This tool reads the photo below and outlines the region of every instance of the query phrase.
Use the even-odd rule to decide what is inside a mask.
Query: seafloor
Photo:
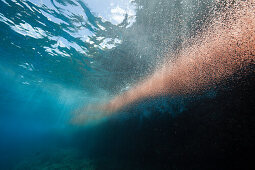
[[[254,169],[255,133],[255,117],[254,112],[255,102],[254,98],[255,94],[254,90],[255,80],[253,73],[248,76],[225,82],[224,86],[219,87],[215,96],[210,98],[208,97],[193,99],[187,99],[188,106],[182,112],[173,116],[166,111],[165,113],[159,113],[155,111],[141,121],[139,113],[132,114],[136,109],[129,108],[128,112],[133,115],[125,119],[121,120],[113,118],[94,127],[79,129],[72,135],[72,139],[63,137],[56,146],[44,151],[34,153],[26,158],[16,166],[16,169],[77,169],[122,170],[139,169],[137,170],[178,169]]]

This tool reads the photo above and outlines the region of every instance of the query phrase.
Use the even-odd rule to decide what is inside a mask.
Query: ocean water
[[[253,88],[255,84],[254,71],[236,80],[228,80],[222,87],[205,92],[196,96],[160,97],[143,101],[116,114],[90,124],[78,125],[72,123],[73,114],[77,108],[101,101],[105,101],[122,92],[129,89],[132,85],[151,73],[168,58],[173,56],[180,49],[183,42],[194,36],[206,25],[214,13],[225,8],[223,0],[220,6],[218,1],[210,0],[105,0],[0,0],[0,169],[6,170],[11,169],[45,169],[126,170],[137,169],[141,170],[154,169],[226,169],[235,168],[242,169],[250,166],[254,160],[254,145],[255,141],[254,92]]]

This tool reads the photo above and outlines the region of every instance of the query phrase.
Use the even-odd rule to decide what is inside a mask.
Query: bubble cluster
[[[207,90],[216,84],[220,83],[222,80],[227,79],[242,69],[247,69],[246,67],[251,64],[254,64],[255,48],[255,8],[254,3],[245,1],[246,2],[230,3],[222,11],[218,12],[212,20],[210,25],[205,27],[195,38],[187,40],[182,46],[187,46],[178,53],[175,61],[167,62],[153,74],[137,84],[128,91],[116,97],[107,104],[105,105],[105,109],[111,112],[116,111],[129,104],[137,101],[143,98],[147,98],[160,95],[180,95],[194,93],[201,91]]]
[[[228,1],[221,10],[215,10],[215,14],[207,24],[199,31],[195,37],[188,39],[182,44],[182,48],[176,54],[175,59],[171,58],[163,64],[151,75],[136,84],[128,90],[115,97],[111,100],[103,104],[96,105],[93,109],[100,113],[100,118],[115,113],[126,106],[146,98],[151,98],[156,96],[169,95],[173,96],[178,95],[195,94],[199,92],[208,90],[225,80],[229,79],[235,74],[245,74],[245,71],[239,71],[249,69],[248,65],[255,65],[255,6],[253,2],[245,1],[233,3]],[[84,112],[90,112],[91,110],[87,108]],[[84,119],[89,119],[86,115]]]

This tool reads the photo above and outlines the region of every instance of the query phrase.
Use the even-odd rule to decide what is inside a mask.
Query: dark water
[[[120,22],[111,20],[105,13],[96,12],[97,8],[103,10],[106,2],[79,0],[0,0],[0,169],[96,169],[103,170],[142,169],[247,169],[254,161],[255,125],[254,108],[255,104],[254,97],[255,76],[253,72],[237,80],[228,80],[221,86],[212,91],[196,96],[162,97],[145,101],[103,121],[93,125],[81,126],[70,124],[72,113],[79,106],[93,102],[104,100],[126,89],[144,76],[152,72],[157,65],[161,63],[166,55],[174,56],[175,51],[182,48],[181,44],[185,40],[196,35],[202,27],[206,25],[211,15],[218,10],[224,9],[224,2],[218,7],[213,0],[202,1],[198,0],[183,1],[165,0],[153,0],[113,1],[116,5],[105,6],[106,11],[110,8],[118,8],[116,4],[126,2],[131,6],[123,13],[119,13],[122,19]]]

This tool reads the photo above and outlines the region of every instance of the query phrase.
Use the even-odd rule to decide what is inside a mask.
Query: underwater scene
[[[255,2],[246,0],[98,0],[0,0],[0,170],[150,170],[198,170],[255,169],[255,133]]]

